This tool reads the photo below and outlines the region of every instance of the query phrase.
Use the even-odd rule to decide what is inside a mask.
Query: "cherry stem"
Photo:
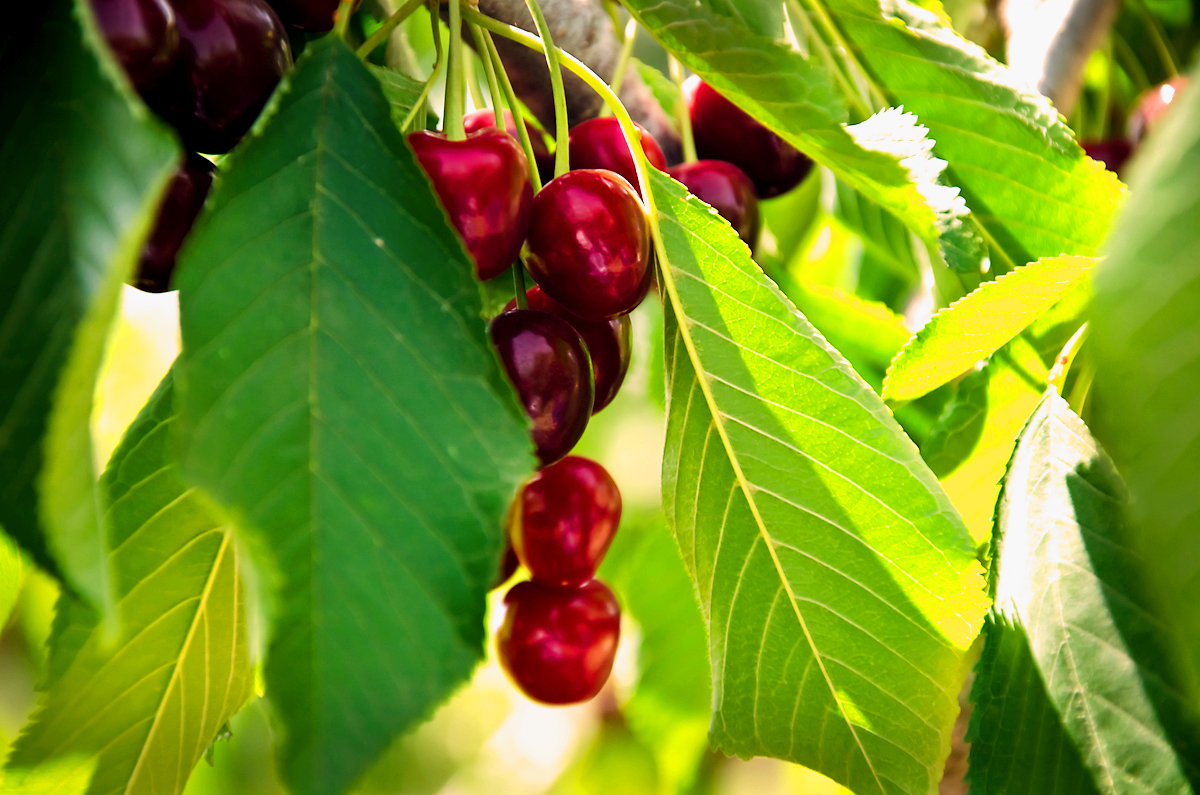
[[[514,290],[514,296],[516,304],[519,309],[525,310],[529,309],[524,278],[524,269],[522,263],[518,260],[512,267]]]
[[[385,20],[381,27],[371,34],[356,53],[360,59],[365,61],[372,52],[389,38],[392,32],[418,8],[424,4],[424,0],[409,0],[403,6]]]
[[[344,40],[347,38],[348,26],[353,9],[354,0],[340,0],[338,7],[335,13],[335,26],[334,31],[337,36]]]
[[[565,90],[563,84],[560,63],[560,49],[554,44],[552,35],[547,22],[537,0],[525,0],[533,17],[542,41],[549,44],[541,48],[545,55],[551,79],[556,120],[555,178],[564,174],[569,170],[569,124],[567,116]]]
[[[463,119],[465,98],[464,93],[464,81],[462,63],[464,55],[462,50],[460,0],[449,0],[449,24],[450,40],[448,50],[448,61],[443,120],[443,131],[451,141],[462,141],[466,138]]]
[[[479,30],[495,74],[499,81],[514,121],[520,142],[525,153],[529,166],[531,182],[535,192],[540,191],[542,186],[538,165],[528,130],[521,113],[519,102],[489,31],[475,23]],[[498,117],[498,128],[504,128],[503,114]],[[468,18],[477,13],[469,9]]]
[[[440,75],[445,60],[441,40],[439,26],[439,14],[438,10],[439,0],[432,0],[430,12],[432,27],[432,37],[435,49],[435,61],[430,76],[425,82],[421,92],[413,106],[410,110],[401,126],[401,131],[407,133],[414,119],[424,110],[430,91]]]
[[[497,129],[504,129],[506,125],[503,113],[503,101],[494,66],[481,31],[478,26],[472,23],[467,23],[475,43],[485,75]]]
[[[689,111],[682,95],[684,79],[682,66],[674,56],[668,55],[669,70],[673,80],[680,91],[680,95],[676,103],[676,115],[680,130],[684,161],[689,163],[697,161],[697,156]]]
[[[1089,325],[1085,322],[1066,343],[1056,358],[1053,366],[1047,375],[1047,381],[1061,396],[1066,397],[1064,393],[1067,377],[1073,363],[1089,333]]]
[[[637,26],[636,20],[630,19],[625,28],[623,43],[615,69],[610,83],[619,95],[636,40]],[[606,104],[598,115],[602,117],[612,115],[611,110]]]
[[[486,108],[487,104],[484,99],[476,63],[477,59],[470,48],[463,47],[464,58],[463,63],[467,89],[475,110]]]

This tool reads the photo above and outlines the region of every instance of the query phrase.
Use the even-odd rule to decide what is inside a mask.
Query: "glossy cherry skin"
[[[526,121],[525,126],[530,139],[539,174],[545,183],[553,178],[554,156],[549,150],[541,133]],[[464,114],[464,127],[467,134],[484,129],[495,128],[495,115],[491,109],[481,109]],[[505,131],[519,144],[519,134],[510,111],[504,109]]]
[[[523,488],[516,500],[510,518],[509,534],[518,557],[536,581],[555,586],[579,586],[593,578],[618,528],[622,507],[621,495],[615,482],[600,464],[580,456],[568,456],[536,474]]]
[[[509,590],[504,599],[506,614],[496,639],[499,662],[516,686],[531,699],[547,704],[567,704],[583,702],[595,696],[605,684],[611,671],[620,636],[620,608],[611,591],[601,582],[593,580],[577,588],[561,588],[544,585],[533,580],[519,583]]]
[[[333,28],[335,21],[335,13],[339,5],[339,0],[271,0],[271,4],[281,18],[286,24],[298,29],[315,32],[326,32]],[[358,2],[353,7],[357,8]]]
[[[528,231],[534,198],[526,158],[519,144],[505,132],[490,127],[469,134],[463,141],[452,141],[443,134],[429,131],[419,131],[409,134],[408,140],[472,258],[479,278],[485,280],[501,275],[516,260]]]
[[[176,62],[179,52],[179,38],[174,11],[166,0],[90,0],[98,24],[116,58],[121,64],[138,90],[143,92],[154,88],[170,73]]]
[[[189,154],[174,175],[161,202],[155,224],[141,252],[137,273],[130,284],[145,292],[158,293],[169,291],[178,252],[201,210],[212,184],[215,167],[210,161],[198,155]]]
[[[581,438],[591,413],[594,393],[592,369],[588,353],[581,337],[566,321],[551,314],[534,310],[516,310],[498,315],[490,324],[490,335],[504,368],[533,424],[531,433],[537,454],[544,467],[564,457]]]
[[[611,402],[618,392],[628,371],[631,357],[631,324],[628,314],[607,320],[595,321],[586,320],[572,313],[545,294],[540,287],[535,286],[526,291],[528,308],[550,313],[567,321],[580,334],[591,357],[595,388],[595,395],[592,413],[597,413]],[[515,298],[506,305],[505,311],[513,311],[516,307]]]
[[[1115,173],[1120,173],[1124,165],[1131,155],[1133,150],[1132,144],[1124,139],[1115,138],[1106,140],[1081,142],[1081,146],[1089,157],[1103,163],[1106,169]]]
[[[155,91],[147,95],[147,102],[179,131],[186,146],[192,150],[213,154],[229,152],[250,128],[283,75],[291,67],[291,56],[286,33],[280,20],[263,0],[174,0],[180,40],[180,57],[178,66]]]
[[[646,216],[638,196],[628,182],[611,171],[586,169],[570,171],[547,184],[535,197],[528,242],[529,252],[526,263],[535,280],[548,295],[574,314],[589,320],[602,320],[628,313],[640,303],[650,287],[650,238]]]
[[[769,198],[785,193],[800,183],[812,168],[812,161],[792,146],[721,95],[694,74],[684,83],[683,94],[689,110],[697,153],[700,158],[724,160],[737,166],[751,178],[762,198]]]
[[[641,186],[636,174],[633,157],[617,119],[613,117],[602,117],[582,122],[571,129],[569,137],[569,161],[572,169],[606,169],[622,176],[641,193]],[[648,131],[638,126],[642,146],[648,163],[661,171],[667,171],[666,159],[658,143]]]
[[[1140,142],[1159,122],[1178,95],[1187,86],[1188,78],[1184,75],[1178,75],[1146,91],[1139,99],[1128,121],[1129,136],[1134,144]]]
[[[752,181],[741,169],[731,163],[718,160],[702,160],[695,162],[681,164],[667,170],[670,176],[684,185],[693,195],[711,206],[728,221],[744,242],[753,250],[760,228],[760,218],[758,194]]]

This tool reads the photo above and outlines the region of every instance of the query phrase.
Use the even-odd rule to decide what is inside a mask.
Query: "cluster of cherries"
[[[226,0],[90,0],[94,16],[113,53],[148,106],[175,128],[188,152],[169,185],[155,225],[142,252],[134,285],[149,292],[167,291],[178,251],[201,209],[213,179],[214,163],[197,153],[222,154],[231,150],[250,128],[292,61],[288,31],[327,31],[333,26],[338,0]]]
[[[1125,164],[1148,133],[1158,125],[1179,92],[1183,90],[1188,81],[1188,77],[1180,75],[1172,78],[1146,91],[1138,100],[1128,119],[1126,135],[1099,140],[1082,141],[1081,145],[1088,156],[1103,163],[1107,169],[1119,174]]]

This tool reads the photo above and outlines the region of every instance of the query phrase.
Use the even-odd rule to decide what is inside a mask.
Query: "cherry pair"
[[[622,499],[615,483],[601,465],[586,458],[571,456],[541,471],[522,488],[510,512],[508,533],[517,556],[531,573],[531,580],[517,584],[505,595],[506,616],[496,638],[500,664],[521,690],[532,699],[550,704],[576,703],[594,697],[608,680],[619,639],[620,609],[611,591],[602,582],[592,579],[618,528]]]

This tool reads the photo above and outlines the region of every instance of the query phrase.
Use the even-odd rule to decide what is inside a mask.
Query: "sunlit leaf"
[[[21,582],[22,564],[20,553],[15,543],[0,528],[0,627],[4,626],[16,602]]]

